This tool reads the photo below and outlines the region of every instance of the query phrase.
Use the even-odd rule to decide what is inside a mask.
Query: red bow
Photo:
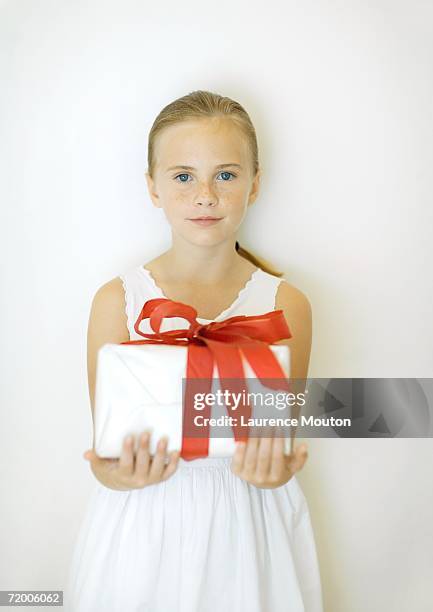
[[[186,379],[181,457],[190,460],[208,456],[209,442],[209,426],[199,427],[200,432],[205,433],[206,437],[188,436],[194,429],[193,423],[195,411],[191,401],[196,391],[192,391],[191,379],[205,379],[199,390],[206,393],[211,391],[214,365],[216,363],[222,388],[230,393],[241,393],[245,388],[245,383],[241,352],[246,358],[258,379],[277,379],[275,388],[290,391],[285,373],[269,346],[278,340],[293,337],[281,310],[275,310],[259,315],[248,316],[244,315],[234,316],[220,322],[214,321],[207,324],[199,324],[196,318],[198,313],[192,306],[165,298],[156,298],[146,301],[134,325],[134,331],[147,339],[126,341],[120,344],[165,344],[188,345]],[[178,317],[186,319],[190,324],[189,328],[160,332],[161,322],[166,317]],[[244,433],[245,426],[233,426],[235,441],[249,439]],[[238,416],[243,415],[246,420],[252,415],[250,405],[240,402]],[[142,320],[148,318],[154,333],[146,334],[138,329]],[[210,416],[210,405],[200,412],[205,418]],[[273,387],[272,381],[266,381],[268,388]]]

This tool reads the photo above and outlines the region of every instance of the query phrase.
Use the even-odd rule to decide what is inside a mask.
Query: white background
[[[246,107],[257,129],[263,175],[261,194],[242,227],[241,244],[282,268],[287,279],[307,294],[314,310],[314,333],[310,377],[430,377],[433,370],[432,282],[433,48],[433,4],[417,0],[343,0],[178,2],[17,0],[0,3],[1,71],[0,159],[2,311],[1,542],[0,589],[64,589],[71,552],[94,480],[82,455],[92,440],[86,372],[86,330],[91,299],[99,286],[134,265],[147,262],[168,246],[170,235],[163,213],[152,206],[143,176],[147,163],[147,135],[157,113],[170,101],[196,89],[208,89],[233,98]],[[309,461],[298,478],[308,499],[316,537],[327,612],[431,612],[433,597],[433,439],[311,440]]]

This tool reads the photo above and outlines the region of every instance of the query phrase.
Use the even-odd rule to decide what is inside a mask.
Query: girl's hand
[[[284,438],[275,438],[254,437],[250,436],[247,442],[238,442],[231,464],[231,471],[242,479],[260,488],[276,488],[288,482],[296,472],[302,469],[308,457],[307,445],[303,444],[295,449],[290,455],[284,455]]]
[[[175,472],[180,454],[180,451],[173,451],[167,465],[165,462],[166,458],[167,438],[163,437],[159,440],[156,452],[152,459],[149,453],[150,432],[144,432],[141,436],[138,451],[134,457],[134,437],[130,435],[130,442],[127,435],[124,440],[120,459],[108,459],[99,457],[92,448],[83,454],[85,459],[90,461],[92,470],[97,479],[104,485],[117,490],[127,490],[140,488],[166,480]]]

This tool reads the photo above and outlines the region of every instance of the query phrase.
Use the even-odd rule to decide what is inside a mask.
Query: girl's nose
[[[213,205],[217,202],[217,198],[215,193],[211,187],[207,184],[201,184],[197,191],[197,194],[195,199],[195,203],[199,205]]]
[[[216,203],[215,199],[209,198],[201,198],[197,200],[196,201],[196,205],[201,206],[214,206]]]

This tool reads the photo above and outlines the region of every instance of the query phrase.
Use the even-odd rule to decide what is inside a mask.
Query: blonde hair
[[[171,102],[160,111],[151,128],[148,141],[148,174],[153,178],[155,167],[155,141],[158,134],[167,127],[187,120],[220,116],[227,116],[235,122],[247,138],[253,165],[253,176],[255,176],[259,168],[257,139],[255,129],[245,109],[237,102],[227,97],[204,90],[196,90]],[[282,272],[277,271],[265,260],[254,255],[239,245],[236,240],[236,250],[238,254],[266,272],[278,277],[284,276]]]

